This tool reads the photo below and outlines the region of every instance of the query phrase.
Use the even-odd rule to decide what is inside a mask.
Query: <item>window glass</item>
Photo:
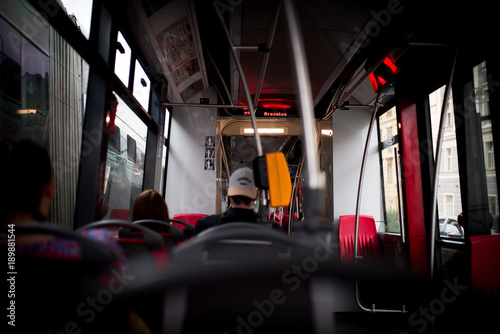
[[[162,168],[160,186],[161,184],[161,193],[164,197],[165,196],[164,189],[165,189],[164,185],[166,178],[166,163],[168,151],[167,145],[168,139],[169,127],[170,117],[170,113],[168,109],[166,109],[165,111],[165,115],[164,136],[164,141],[162,157]]]
[[[462,212],[457,147],[454,117],[453,116],[453,95],[450,93],[445,113],[444,130],[442,143],[440,164],[438,174],[438,191],[437,198],[438,204],[439,229],[441,237],[448,237],[463,238],[463,228],[458,226],[457,219],[458,215]],[[435,155],[436,150],[442,105],[445,91],[445,87],[443,86],[429,95],[431,127],[432,131],[433,151]]]
[[[146,111],[148,111],[150,94],[150,81],[148,77],[140,63],[136,59],[134,78],[133,95]]]
[[[7,134],[20,135],[33,139],[48,148],[50,154],[54,179],[54,195],[51,208],[51,221],[56,225],[72,228],[76,198],[76,192],[80,159],[82,129],[88,72],[88,68],[78,53],[54,30],[41,25],[37,41],[41,45],[50,45],[47,53],[34,44],[0,16],[0,40],[7,41],[0,52],[0,109],[0,137]],[[35,18],[26,16],[27,21]],[[45,35],[46,41],[39,41]]]
[[[490,95],[488,83],[488,78],[486,62],[482,62],[473,68],[474,86],[474,92],[473,94],[476,110],[480,120],[481,135],[483,144],[483,153],[485,170],[487,198],[488,202],[488,210],[491,228],[491,233],[499,233],[498,219],[499,215],[497,187],[496,180],[496,171],[494,157],[494,148],[489,102]]]
[[[167,146],[165,145],[163,145],[162,156],[162,167],[160,184],[161,186],[161,192],[162,196],[165,196],[165,191],[164,193],[165,186],[164,188],[166,169],[166,162]]]
[[[130,210],[136,198],[142,190],[143,184],[145,151],[147,135],[147,127],[137,115],[118,97],[118,104],[114,132],[109,135],[107,158],[105,173],[105,186],[103,198],[103,218],[109,218],[113,210],[120,209]]]
[[[397,165],[399,151],[398,134],[398,126],[395,108],[392,108],[378,118],[379,133],[381,153],[382,175],[384,198],[384,204],[386,224],[386,232],[400,233],[400,212],[399,208],[400,202],[399,198],[397,168],[401,168]]]
[[[91,0],[61,0],[66,10],[68,16],[72,19],[75,24],[86,38],[89,39],[90,33],[91,18],[93,1]]]
[[[119,31],[117,40],[118,42],[115,59],[115,67],[114,72],[126,87],[128,87],[129,81],[130,70],[131,60],[131,49],[122,34]]]
[[[168,139],[169,129],[170,116],[170,112],[167,108],[166,111],[165,118],[164,135],[165,139]]]

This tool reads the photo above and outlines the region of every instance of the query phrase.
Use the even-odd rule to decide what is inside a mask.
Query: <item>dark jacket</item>
[[[274,230],[278,230],[283,232],[281,226],[275,222],[266,222],[264,223],[258,222],[258,215],[251,209],[234,208],[230,208],[230,209],[220,214],[212,215],[201,218],[196,224],[194,230],[194,236],[205,230],[212,227],[228,223],[239,222],[244,222],[260,224],[268,226]]]

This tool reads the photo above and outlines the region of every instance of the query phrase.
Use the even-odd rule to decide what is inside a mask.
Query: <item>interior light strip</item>
[[[283,128],[259,128],[258,131],[259,134],[283,134],[285,133],[285,129]],[[243,132],[245,134],[252,134],[254,133],[254,129],[252,128],[245,128]]]

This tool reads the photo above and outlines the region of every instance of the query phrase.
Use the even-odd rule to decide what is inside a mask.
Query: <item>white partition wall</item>
[[[363,110],[339,110],[334,113],[332,118],[333,132],[333,194],[334,202],[333,206],[334,222],[338,223],[340,215],[355,215],[359,176],[366,138],[371,116],[371,112]],[[360,215],[372,215],[377,223],[383,220],[380,165],[377,145],[378,137],[375,123],[372,130],[363,184],[360,211]]]
[[[165,197],[171,218],[174,214],[185,213],[215,214],[216,192],[215,143],[217,123],[217,109],[202,107],[197,108],[171,107],[172,121],[170,133],[170,144],[168,164],[168,171]],[[208,98],[210,103],[216,103],[217,97],[215,90],[209,88],[193,96],[187,103],[199,103],[200,98]],[[214,151],[214,159],[210,158],[212,151],[212,142]],[[207,159],[207,148],[209,152]]]

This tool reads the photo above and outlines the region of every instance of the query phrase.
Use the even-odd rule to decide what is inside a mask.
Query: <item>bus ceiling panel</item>
[[[125,10],[123,27],[131,32],[147,63],[149,72],[162,74],[168,81],[171,92],[169,102],[186,102],[199,91],[211,85],[216,85],[225,96],[228,86],[234,104],[238,100],[248,104],[237,72],[229,51],[229,43],[224,37],[223,27],[218,18],[215,7],[221,12],[231,35],[233,45],[240,46],[238,53],[252,97],[257,94],[264,99],[280,95],[295,100],[296,88],[290,58],[290,48],[282,9],[274,32],[273,26],[278,1],[261,0],[239,1],[170,0],[156,1],[127,0],[126,4],[119,6]],[[358,49],[365,46],[359,39],[366,22],[380,20],[384,23],[401,10],[394,2],[361,0],[352,2],[326,0],[296,1],[308,61],[312,93],[317,99],[331,88],[332,73],[338,73],[345,67],[346,51],[351,50],[350,46],[358,42]],[[364,103],[374,98],[362,92],[356,99]],[[205,55],[210,55],[211,61],[205,65]],[[358,54],[354,53],[347,58],[356,58]],[[230,97],[224,97],[225,101],[231,101]],[[271,40],[272,48],[267,47]],[[324,114],[315,115],[323,118]],[[223,77],[224,85],[220,84]],[[262,65],[267,61],[267,66]]]
[[[249,103],[229,48],[230,44],[225,36],[224,27],[217,15],[216,8],[223,15],[224,23],[230,33],[232,43],[238,48],[237,52],[252,98],[257,94],[263,99],[279,95],[296,100],[296,85],[293,75],[289,39],[286,32],[287,25],[282,7],[273,34],[274,20],[279,1],[261,0],[175,0],[153,1],[127,0],[126,26],[132,31],[151,71],[160,73],[166,77],[171,91],[168,102],[186,102],[198,92],[209,86],[217,86],[221,101],[210,101],[210,104]],[[392,57],[413,42],[429,42],[450,44],[449,32],[458,24],[451,13],[444,11],[445,5],[437,5],[430,1],[391,0],[369,1],[314,0],[310,1],[296,1],[309,68],[309,72],[316,117],[323,118],[336,98],[342,98],[335,92],[353,82],[353,74],[362,68],[366,71],[370,71],[370,66],[384,59],[392,49]],[[368,80],[363,80],[352,94],[353,102],[368,104],[373,102],[375,94]],[[267,44],[272,40],[272,48]]]
[[[292,100],[297,93],[290,58],[290,49],[283,12],[279,18],[271,49],[267,48],[267,42],[272,29],[275,10],[278,1],[259,0],[255,1],[221,1],[216,1],[216,6],[223,15],[232,35],[232,40],[235,45],[246,46],[238,51],[251,94],[259,94],[259,84],[264,76],[261,94],[262,99],[277,95],[288,95]],[[384,2],[362,1],[349,2],[339,1],[314,0],[314,1],[296,1],[308,62],[313,96],[318,94],[343,57],[344,53],[352,43],[365,23],[370,17],[370,12],[388,5]],[[199,24],[201,43],[205,52],[210,54],[218,68],[218,73],[209,69],[209,82],[212,75],[219,82],[219,72],[223,76],[226,86],[230,88],[232,97],[246,104],[246,99],[243,89],[229,55],[228,43],[222,39],[220,29],[217,25],[211,2],[200,0],[193,0]],[[262,75],[261,70],[266,55],[269,55],[267,70]],[[224,92],[226,88],[220,87],[219,91]]]
[[[125,11],[125,18],[123,22],[123,28],[130,31],[147,63],[147,71],[167,79],[170,92],[169,101],[178,103],[187,102],[196,94],[208,87],[204,54],[200,43],[197,17],[191,1],[182,0],[149,1],[127,0],[127,4],[119,4]]]

